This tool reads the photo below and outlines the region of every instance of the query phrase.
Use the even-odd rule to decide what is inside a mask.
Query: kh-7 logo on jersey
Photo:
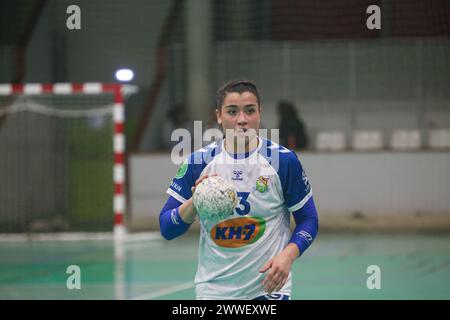
[[[265,230],[265,220],[260,217],[241,217],[238,218],[226,220],[213,227],[210,234],[212,240],[218,245],[222,247],[232,248],[236,248],[248,245],[258,240],[263,234]]]

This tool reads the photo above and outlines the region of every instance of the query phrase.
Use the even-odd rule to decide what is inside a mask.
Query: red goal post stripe
[[[114,83],[47,83],[43,84],[37,83],[30,83],[26,84],[0,84],[0,96],[5,96],[14,94],[35,95],[49,94],[62,95],[81,93],[84,94],[97,94],[112,93],[114,97],[113,117],[114,127],[113,147],[114,149],[114,170],[113,174],[114,192],[114,221],[115,227],[123,225],[124,219],[124,214],[126,209],[125,186],[125,174],[124,159],[125,147],[124,124],[125,112],[124,114],[123,92],[122,94],[123,85]]]

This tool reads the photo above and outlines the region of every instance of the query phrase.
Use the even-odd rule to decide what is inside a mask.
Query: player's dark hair
[[[224,102],[225,98],[228,93],[238,93],[242,94],[244,92],[249,92],[255,95],[257,99],[258,107],[260,107],[260,96],[257,89],[256,85],[252,82],[248,80],[242,79],[244,80],[234,80],[230,81],[225,84],[218,90],[217,95],[216,107],[220,112],[221,107]]]

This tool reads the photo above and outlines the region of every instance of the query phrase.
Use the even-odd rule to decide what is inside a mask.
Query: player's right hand
[[[218,175],[217,173],[214,173],[210,174],[206,174],[202,176],[198,179],[196,181],[194,186],[192,187],[191,188],[191,189],[193,195],[195,191],[195,189],[201,182],[209,177],[215,176],[219,176]]]
[[[197,214],[195,207],[193,203],[193,197],[191,196],[190,198],[179,207],[179,213],[181,217],[184,222],[189,224],[193,223]],[[209,177],[217,175],[219,175],[215,173],[211,174],[206,174],[197,179],[194,186],[190,188],[193,196],[193,193],[194,195],[195,189],[201,182]]]
[[[179,211],[183,221],[190,224],[194,221],[197,214],[195,207],[193,204],[193,197],[191,196],[186,202],[181,205]],[[194,186],[190,188],[193,196],[193,193],[194,195],[195,189],[201,182],[209,177],[219,175],[216,173],[212,173],[214,174],[206,174],[197,179]]]

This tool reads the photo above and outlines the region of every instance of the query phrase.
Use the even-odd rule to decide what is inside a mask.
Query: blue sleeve
[[[293,232],[289,243],[293,243],[297,245],[299,249],[301,256],[312,243],[317,235],[318,231],[318,216],[313,197],[310,197],[309,199],[302,208],[292,213],[296,222],[296,226]]]
[[[170,196],[162,209],[160,213],[159,219],[160,227],[160,231],[162,235],[165,239],[170,240],[179,236],[186,232],[189,228],[191,224],[188,224],[183,221],[179,213],[179,208],[182,203],[176,199]]]
[[[192,197],[192,193],[191,188],[195,185],[195,181],[199,178],[202,171],[206,164],[203,160],[201,153],[193,153],[187,158],[179,168],[175,176],[172,180],[167,192],[171,196],[180,202],[183,203]]]
[[[288,153],[280,153],[280,165],[278,173],[280,178],[281,183],[286,207],[287,207],[290,212],[299,211],[312,195],[312,190],[305,172],[297,156],[293,151]]]

